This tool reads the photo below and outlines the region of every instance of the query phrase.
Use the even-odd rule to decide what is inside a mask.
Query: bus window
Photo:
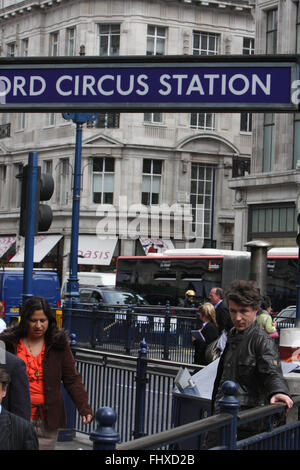
[[[267,281],[267,295],[271,298],[273,311],[278,312],[284,308],[296,304],[296,291],[298,271],[298,259],[279,258],[279,259],[268,260]]]

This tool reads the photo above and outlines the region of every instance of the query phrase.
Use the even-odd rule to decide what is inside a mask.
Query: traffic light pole
[[[34,245],[34,241],[36,217],[36,208],[37,200],[36,202],[38,174],[38,152],[30,152],[28,156],[28,182],[26,194],[27,219],[25,235],[24,267],[23,288],[23,293],[22,297],[23,303],[31,297],[33,296],[33,288],[32,279],[33,265]]]
[[[81,175],[82,138],[82,127],[85,122],[96,120],[97,115],[89,113],[63,113],[63,118],[67,120],[72,120],[76,125],[76,137],[75,150],[74,173],[73,192],[72,213],[71,244],[69,258],[69,277],[67,281],[67,288],[65,305],[66,309],[66,328],[71,334],[71,323],[72,307],[78,302],[79,298],[78,271],[78,247],[79,227],[80,205]]]

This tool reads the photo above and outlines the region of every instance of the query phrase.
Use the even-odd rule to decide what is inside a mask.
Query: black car
[[[130,301],[134,306],[135,305],[145,306],[149,304],[143,297],[136,293],[132,291],[125,289],[107,286],[100,287],[90,286],[83,286],[79,288],[80,300],[81,303],[88,303],[97,304],[102,302],[104,306],[105,304],[114,305],[129,305]]]

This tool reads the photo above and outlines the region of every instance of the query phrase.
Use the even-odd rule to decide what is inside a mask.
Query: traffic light
[[[42,201],[47,201],[51,198],[54,191],[54,181],[52,175],[45,173],[41,173],[41,169],[39,166],[38,169],[36,199],[35,233],[48,231],[51,225],[53,216],[51,207],[49,205],[39,203]],[[19,235],[25,236],[28,216],[27,197],[27,191],[30,190],[29,183],[29,167],[27,164],[23,169],[22,175],[17,175],[22,179],[21,204],[19,230]]]
[[[37,232],[43,232],[48,231],[50,227],[52,222],[53,216],[52,210],[50,206],[46,204],[40,204],[40,201],[46,201],[50,200],[54,191],[54,182],[53,178],[50,174],[46,173],[41,173],[39,166],[38,182],[37,186],[36,221]]]
[[[21,179],[21,185],[22,183],[21,192],[21,201],[20,212],[19,231],[19,235],[24,236],[25,236],[26,227],[27,213],[27,188],[29,185],[29,169],[28,165],[24,166],[23,165],[22,173],[16,176],[16,177]]]
[[[299,247],[300,247],[300,212],[297,217],[298,229],[298,233],[296,238],[296,242]]]

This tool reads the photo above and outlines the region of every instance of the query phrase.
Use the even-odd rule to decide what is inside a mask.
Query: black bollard
[[[95,419],[98,424],[96,430],[90,433],[90,440],[93,441],[93,450],[102,450],[111,451],[115,450],[116,445],[120,440],[119,433],[115,431],[114,426],[117,419],[116,412],[112,408],[108,407],[102,407],[96,412]]]

